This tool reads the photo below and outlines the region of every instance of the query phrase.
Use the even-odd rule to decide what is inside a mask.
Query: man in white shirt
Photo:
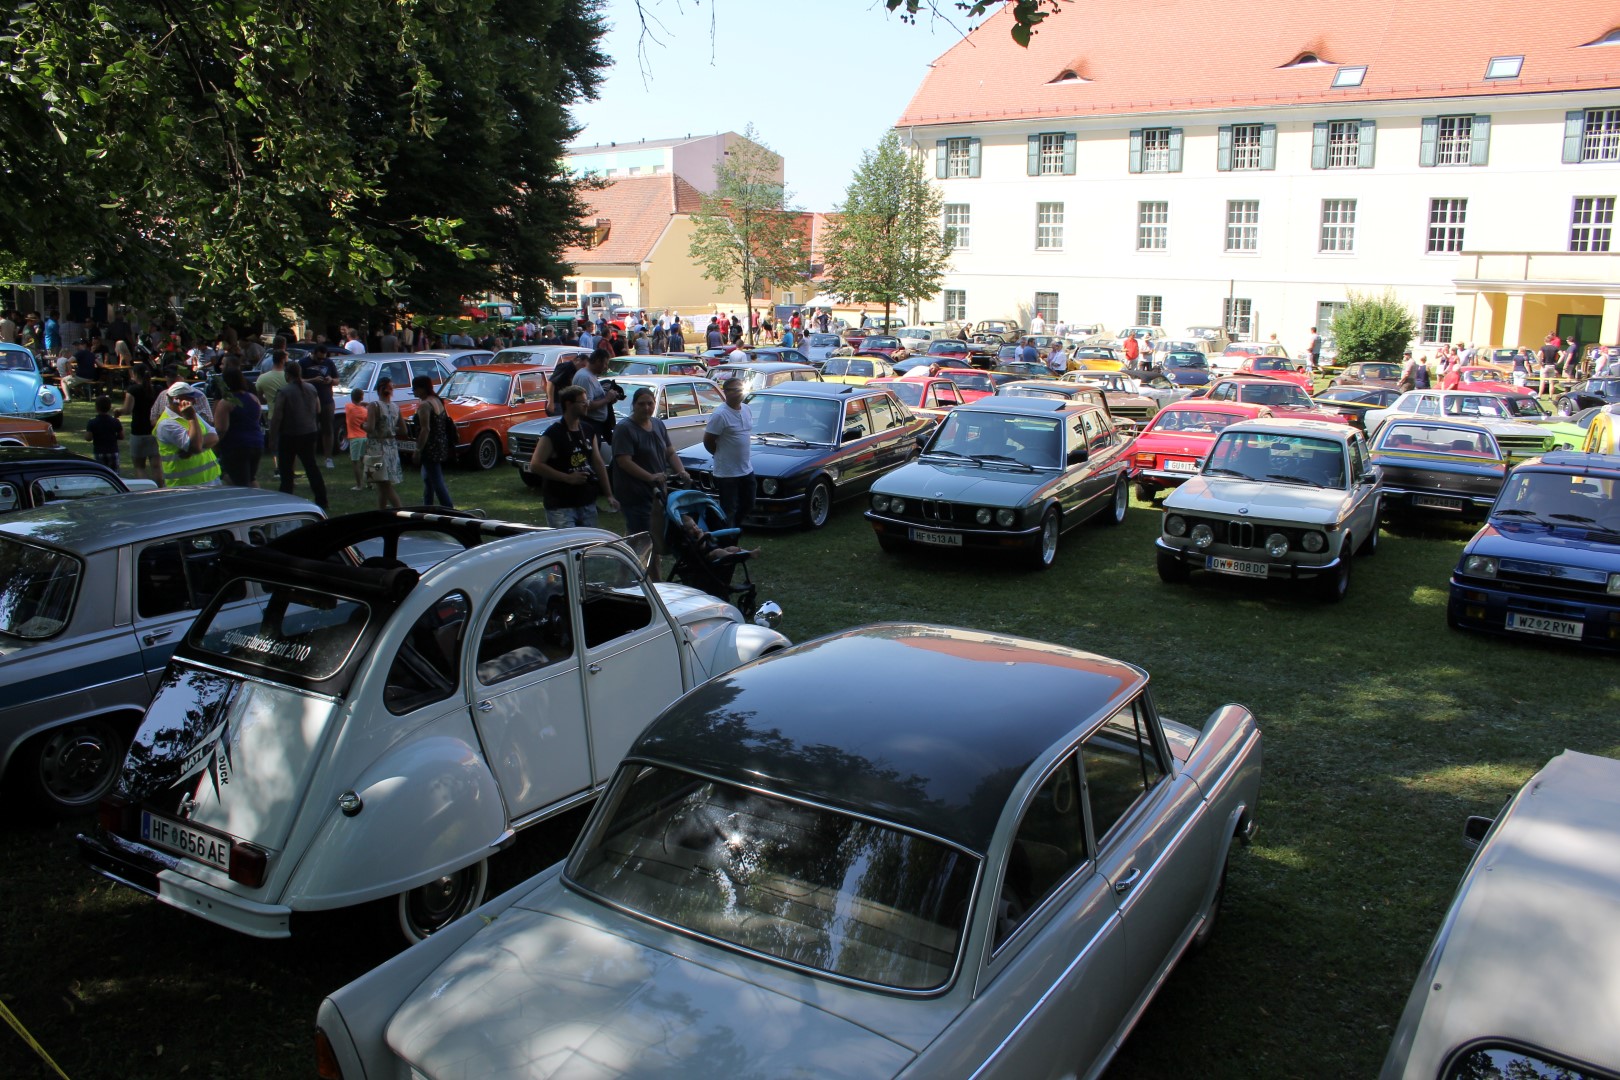
[[[755,491],[751,462],[751,439],[753,432],[753,418],[750,408],[743,403],[744,385],[741,379],[731,377],[723,385],[726,404],[712,411],[706,425],[703,444],[712,456],[711,464],[718,500],[730,524],[738,527],[753,508]]]
[[[1031,322],[1030,332],[1034,335],[1045,335],[1046,323],[1043,317],[1037,312]]]
[[[346,330],[346,338],[343,347],[347,353],[354,354],[362,354],[366,351],[364,346],[358,338],[357,333],[352,329]]]
[[[1053,345],[1049,353],[1048,366],[1053,375],[1060,376],[1068,371],[1068,356],[1063,342],[1060,338]]]

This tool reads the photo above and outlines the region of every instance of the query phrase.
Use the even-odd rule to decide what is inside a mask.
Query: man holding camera
[[[592,352],[585,367],[576,372],[572,385],[583,388],[586,394],[585,420],[591,425],[598,439],[604,443],[611,443],[614,421],[613,404],[623,397],[616,384],[603,385],[601,379],[606,372],[611,354],[605,348],[598,348]]]

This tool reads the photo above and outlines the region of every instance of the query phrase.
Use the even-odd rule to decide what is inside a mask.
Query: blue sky
[[[575,107],[575,120],[584,127],[579,143],[625,142],[742,130],[752,121],[764,141],[785,158],[788,187],[799,207],[824,212],[841,200],[863,150],[873,148],[905,108],[931,61],[958,41],[970,24],[959,19],[953,26],[921,16],[915,26],[903,23],[874,0],[642,0],[651,32],[639,57],[640,20],[633,0],[606,0],[602,10],[611,28],[604,46],[615,62],[600,88],[598,100]]]

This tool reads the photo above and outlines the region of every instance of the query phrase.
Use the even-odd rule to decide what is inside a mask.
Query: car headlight
[[[779,482],[774,478],[766,478],[761,480],[760,487],[762,493],[768,496],[773,496],[779,491]]]
[[[1167,534],[1174,537],[1182,537],[1186,535],[1188,526],[1184,517],[1173,514],[1167,516],[1164,523],[1164,529]]]
[[[1469,555],[1464,558],[1463,569],[1464,573],[1483,577],[1496,578],[1498,571],[1498,561],[1495,557],[1478,555]],[[1611,575],[1610,584],[1610,591],[1614,588],[1614,579]]]
[[[1620,573],[1611,573],[1608,578],[1606,591],[1610,594],[1620,594]]]
[[[993,516],[992,510],[988,508],[979,508],[975,514],[975,518],[978,524],[987,525],[991,523]]]
[[[879,494],[872,497],[872,505],[873,509],[879,512],[887,512],[890,508],[890,501],[888,496]]]
[[[46,388],[41,390],[41,399],[45,406],[52,406],[56,404],[56,395],[53,390]]]
[[[1327,543],[1325,535],[1319,532],[1306,532],[1302,538],[1302,546],[1305,551],[1313,553],[1318,553],[1326,549]]]
[[[905,501],[900,498],[896,497],[891,499],[890,504],[890,511],[897,514],[903,512],[906,506]]]
[[[1275,559],[1283,556],[1289,551],[1289,543],[1287,537],[1279,532],[1274,532],[1266,538],[1266,550],[1269,556]]]
[[[1192,529],[1191,536],[1193,543],[1200,548],[1206,548],[1213,544],[1214,536],[1212,528],[1206,524],[1198,524]]]
[[[1011,527],[1014,523],[1016,518],[1016,514],[1014,510],[1005,508],[996,511],[995,519],[998,525],[1002,527]]]

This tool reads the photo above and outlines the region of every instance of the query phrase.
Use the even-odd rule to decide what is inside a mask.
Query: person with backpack
[[[424,486],[423,505],[430,506],[437,504],[449,508],[455,507],[445,481],[443,469],[454,453],[456,439],[453,422],[442,399],[435,390],[431,376],[419,375],[413,380],[412,389],[419,402],[415,417],[417,432],[417,452]]]

